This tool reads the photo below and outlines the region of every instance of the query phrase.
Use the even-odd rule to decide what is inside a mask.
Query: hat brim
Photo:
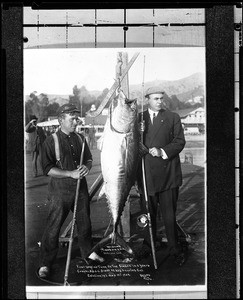
[[[156,92],[152,92],[145,94],[145,97],[148,97],[149,95],[156,94],[163,94],[166,92],[162,91],[154,91]]]
[[[58,113],[58,116],[62,114],[66,114],[75,113],[80,113],[80,111],[78,110],[64,110],[66,111],[62,111]]]

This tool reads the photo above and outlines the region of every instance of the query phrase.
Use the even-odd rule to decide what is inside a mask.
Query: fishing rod
[[[142,158],[142,171],[143,185],[145,201],[147,213],[147,217],[149,228],[150,238],[151,242],[152,256],[153,256],[154,268],[157,269],[157,263],[156,259],[154,242],[152,229],[152,225],[150,213],[149,208],[149,201],[147,191],[146,181],[145,166],[144,155]],[[144,91],[144,87],[145,67],[145,55],[144,57],[143,73],[142,92],[142,104],[141,123],[140,131],[141,129],[141,141],[143,144],[143,135],[145,128],[145,122],[143,118],[143,111]]]
[[[74,228],[76,221],[77,202],[78,202],[79,193],[81,178],[78,178],[76,189],[75,199],[74,206],[72,224],[71,231],[69,241],[68,251],[66,265],[64,279],[64,286],[66,286],[70,285],[68,282],[68,276],[71,258],[71,253],[73,241]],[[83,143],[80,158],[80,167],[83,163],[84,151],[85,145],[85,141],[83,138]]]

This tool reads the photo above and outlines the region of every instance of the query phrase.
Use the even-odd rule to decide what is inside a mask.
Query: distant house
[[[89,116],[87,115],[91,110],[87,112],[85,117],[83,119],[83,124],[78,126],[77,127],[77,131],[80,132],[84,130],[85,129],[89,130],[93,128],[94,130],[95,128],[95,136],[97,139],[97,141],[102,134],[104,130],[104,128],[108,115],[108,111],[107,109],[103,109],[103,111],[98,116],[94,117]]]
[[[104,126],[105,124],[107,119],[107,115],[99,114],[101,115],[99,115],[95,117],[86,116],[84,119],[85,125],[102,125]]]
[[[176,111],[176,113],[178,113],[181,118],[181,121],[184,128],[185,134],[197,134],[204,133],[205,129],[205,109],[201,107],[200,107],[196,109],[192,108]]]
[[[108,109],[104,108],[106,109],[103,109],[101,113],[98,116],[94,117],[88,116],[89,112],[92,112],[92,109],[88,111],[87,111],[86,115],[84,119],[84,125],[93,125],[104,126],[106,122],[108,114]]]

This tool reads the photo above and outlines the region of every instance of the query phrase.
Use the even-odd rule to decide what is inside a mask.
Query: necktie
[[[156,117],[156,114],[154,113],[153,114],[152,123],[153,125]]]

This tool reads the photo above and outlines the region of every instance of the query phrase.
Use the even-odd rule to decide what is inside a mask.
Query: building
[[[185,134],[203,134],[205,131],[205,124],[206,120],[205,115],[205,109],[202,107],[200,107],[196,109],[194,108],[192,108],[176,111],[181,118],[181,121],[184,128]]]
[[[99,115],[95,117],[86,116],[84,120],[84,124],[87,125],[95,125],[104,126],[106,122],[107,118],[107,115],[99,114],[101,115]]]

